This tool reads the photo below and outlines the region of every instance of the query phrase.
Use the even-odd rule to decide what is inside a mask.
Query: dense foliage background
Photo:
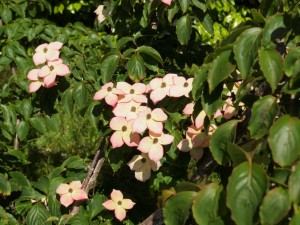
[[[158,0],[62,0],[1,0],[0,5],[0,160],[0,224],[139,224],[159,208],[163,209],[164,223],[168,225],[185,224],[300,224],[299,206],[300,202],[300,168],[299,164],[300,122],[299,118],[300,108],[300,53],[299,0],[243,0],[237,1],[173,0],[170,6]],[[174,137],[172,144],[164,146],[164,156],[160,161],[162,165],[158,171],[152,171],[151,178],[144,182],[137,180],[127,164],[133,156],[141,153],[135,148],[124,146],[113,149],[109,138],[113,132],[109,125],[113,117],[112,108],[103,101],[93,101],[94,94],[106,83],[125,81],[131,84],[139,82],[147,84],[155,78],[164,76],[170,73],[177,74],[186,78],[193,78],[192,90],[187,97],[174,98],[167,97],[155,105],[149,100],[149,108],[161,107],[168,117],[164,124],[164,131]],[[35,67],[32,58],[38,45],[56,41],[63,42],[60,57],[70,69],[70,75],[57,78],[57,84],[50,88],[41,87],[36,93],[29,93],[29,81],[26,75]],[[201,111],[205,112],[204,127],[201,131],[209,136],[209,145],[201,148],[203,155],[200,160],[185,152],[180,151],[178,145],[186,137],[187,129],[192,123],[190,116],[183,113],[185,106],[193,101],[195,105],[192,115],[195,120]],[[56,190],[59,184],[83,179],[90,181],[89,199],[67,208],[61,205]],[[113,213],[102,206],[113,189],[121,190],[125,196],[136,203],[121,223],[115,219]],[[94,167],[93,159],[96,154],[95,160],[103,162],[96,181],[91,182],[88,174]],[[94,12],[100,4],[105,6],[100,22]],[[234,110],[230,117],[225,115],[229,106]],[[217,127],[212,134],[211,126]]]

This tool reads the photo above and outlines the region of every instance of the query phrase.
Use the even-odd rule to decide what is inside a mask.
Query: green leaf
[[[48,203],[49,211],[52,216],[61,217],[61,214],[60,209],[61,205],[59,201],[56,198],[56,196],[49,196],[48,199]]]
[[[175,190],[178,194],[178,192],[189,191],[193,191],[197,192],[200,191],[200,187],[197,185],[193,183],[189,182],[179,182],[181,183],[177,183],[175,187]]]
[[[28,99],[24,99],[23,101],[22,99],[21,106],[21,112],[25,119],[29,119],[30,115],[31,115],[32,111],[33,110],[31,101]]]
[[[173,4],[172,3],[171,8],[168,9],[168,21],[171,23],[175,15],[178,13],[179,9],[178,5],[177,4]]]
[[[290,176],[289,175],[288,184],[288,189],[290,198],[292,202],[299,205],[300,203],[300,184],[299,180],[300,174],[300,163],[298,163],[295,167]]]
[[[33,118],[32,118],[29,120],[31,125],[32,126],[38,131],[43,134],[46,134],[47,133],[47,129],[45,123],[45,121],[43,117],[35,117]]]
[[[10,195],[11,193],[11,186],[9,181],[1,174],[0,175],[0,194],[6,196]]]
[[[146,75],[145,69],[144,62],[143,58],[138,54],[133,54],[130,58],[127,65],[128,72],[129,78],[135,82],[136,82],[140,81],[144,79]]]
[[[262,45],[267,48],[274,45],[275,44],[271,42],[277,39],[280,39],[284,37],[288,31],[286,24],[288,21],[289,20],[287,16],[283,14],[276,14],[276,15],[269,17],[267,20],[263,30]]]
[[[50,214],[45,207],[45,206],[40,203],[37,203],[33,205],[29,211],[26,218],[26,224],[29,225],[45,224],[45,223],[49,216],[50,218]]]
[[[192,0],[192,2],[196,7],[200,9],[204,12],[207,10],[207,7],[204,0]]]
[[[90,225],[89,221],[86,215],[84,214],[78,214],[74,216],[69,220],[68,220],[67,224],[74,225]]]
[[[136,52],[140,53],[141,57],[144,53],[145,54],[149,56],[154,59],[161,64],[163,64],[163,61],[158,51],[151,47],[147,46],[141,46],[136,49]]]
[[[68,115],[72,116],[73,112],[74,105],[73,94],[73,89],[70,88],[66,90],[63,95],[62,98],[61,102],[62,102],[65,112],[67,112]]]
[[[73,97],[75,101],[77,106],[81,108],[85,107],[89,102],[91,102],[92,101],[87,98],[88,96],[88,90],[85,84],[84,83],[80,83],[78,82],[75,86],[73,92]]]
[[[225,123],[218,127],[212,135],[211,137],[210,144],[210,149],[214,158],[219,164],[223,164],[227,162],[228,160],[227,152],[228,144],[233,142],[235,140],[236,132],[236,128],[239,121],[237,120],[232,120]]]
[[[50,183],[48,177],[42,176],[38,181],[33,184],[35,188],[36,188],[45,194],[48,194],[49,192]]]
[[[224,224],[218,215],[219,202],[220,194],[223,188],[217,184],[215,183],[211,183],[211,184],[204,186],[200,192],[198,193],[194,199],[192,208],[193,216],[198,224],[205,225],[209,225],[213,223],[216,224],[216,221],[219,220],[219,225]]]
[[[264,225],[274,225],[279,223],[288,213],[290,209],[291,205],[288,192],[287,190],[281,187],[278,187],[271,190],[270,190],[264,198],[262,204],[260,208],[260,212],[261,224]]]
[[[177,194],[169,198],[166,202],[165,206],[163,210],[164,221],[166,225],[180,225],[185,224],[185,223],[188,218],[190,213],[190,209],[192,205],[193,198],[195,197],[196,193],[197,192],[189,191],[185,191],[183,192],[177,193]]]
[[[234,169],[228,183],[227,188],[227,204],[231,211],[231,216],[235,223],[239,225],[254,225],[254,216],[256,211],[259,206],[268,187],[268,181],[265,173],[263,168],[254,163],[244,162]]]
[[[207,80],[209,85],[209,91],[211,94],[213,90],[223,81],[228,78],[231,73],[235,70],[235,66],[232,62],[233,54],[232,55],[232,50],[226,50],[222,52],[212,61],[211,66],[209,71]]]
[[[284,68],[285,74],[289,77],[295,77],[300,74],[300,48],[298,47],[299,48],[290,49],[288,54],[285,58],[284,64]]]
[[[281,167],[288,166],[292,165],[298,158],[300,152],[298,143],[300,142],[300,121],[298,118],[289,116],[290,115],[285,115],[280,118],[272,125],[268,139],[268,141],[272,154],[274,161],[280,165]]]
[[[300,213],[299,212],[295,212],[297,213],[294,213],[292,218],[289,224],[290,225],[299,225],[300,223]]]
[[[25,187],[31,187],[31,183],[30,182],[25,175],[20,172],[14,171],[10,172],[9,174],[12,178],[11,177],[10,181],[16,184],[19,188],[19,190],[21,190]]]
[[[178,0],[180,5],[181,9],[183,12],[184,13],[187,11],[190,4],[191,0]]]
[[[203,110],[204,110],[208,117],[210,117],[215,114],[215,113],[221,105],[222,103],[221,94],[222,96],[223,86],[221,82],[211,93],[210,93],[208,89],[208,85],[209,84],[205,83],[202,94],[201,98],[201,102]]]
[[[193,78],[192,89],[192,94],[193,100],[197,100],[201,97],[202,89],[204,85],[208,75],[209,67],[210,69],[210,64],[203,64],[200,68],[195,75],[194,80]]]
[[[271,87],[273,92],[274,92],[277,87],[278,84],[282,78],[283,74],[283,62],[281,57],[277,51],[272,49],[268,50],[262,48],[259,52],[259,64],[264,76]]]
[[[75,169],[85,169],[87,167],[87,163],[82,159],[78,156],[73,156],[69,157],[67,160],[66,159],[62,165],[62,167],[70,168]]]
[[[90,215],[90,220],[91,220],[106,208],[101,204],[107,200],[107,198],[106,197],[97,193],[91,200],[88,206],[88,211]]]
[[[28,122],[26,121],[22,121],[18,124],[17,129],[17,131],[16,131],[18,138],[22,141],[27,137],[29,130],[30,127]]]
[[[260,139],[268,133],[269,129],[273,123],[274,120],[278,110],[277,109],[277,98],[274,97],[270,95],[268,95],[263,97],[254,103],[251,112],[251,117],[249,123],[248,130],[250,131],[250,135],[255,139],[258,140]]]
[[[103,61],[101,65],[101,78],[104,83],[111,81],[112,77],[113,76],[118,65],[119,64],[120,56],[121,55],[117,54],[113,53],[115,54],[111,54],[104,56],[106,57]]]
[[[134,40],[133,39],[132,37],[123,37],[119,39],[116,44],[116,48],[120,50],[129,42]]]
[[[214,35],[214,29],[213,27],[214,23],[212,19],[209,14],[206,14],[203,19],[202,24],[205,29],[210,35]]]
[[[234,167],[248,160],[247,159],[247,158],[245,150],[236,144],[232,143],[228,143],[227,147],[227,151],[228,155],[229,155]]]
[[[239,69],[244,80],[245,79],[249,77],[251,73],[251,69],[257,59],[258,54],[258,50],[260,46],[261,37],[262,31],[262,29],[258,27],[255,27],[248,29],[241,34],[237,39],[233,47],[236,62]]]
[[[4,5],[2,4],[3,7],[2,8],[0,16],[3,21],[5,24],[9,23],[12,19],[12,13],[10,9],[10,7],[9,9],[5,3]]]
[[[192,31],[191,20],[189,15],[188,14],[184,16],[183,16],[177,21],[176,28],[176,32],[178,40],[179,41],[181,45],[187,45],[190,38],[191,33]]]

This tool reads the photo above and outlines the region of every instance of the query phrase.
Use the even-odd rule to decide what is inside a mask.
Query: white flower
[[[110,15],[111,11],[111,7],[109,3],[110,2],[105,1],[104,4],[105,5],[99,5],[97,9],[94,12],[97,14],[99,23],[102,23],[106,18],[107,17]]]

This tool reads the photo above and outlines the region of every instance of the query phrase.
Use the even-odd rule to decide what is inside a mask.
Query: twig
[[[14,149],[19,150],[19,140],[17,134],[15,135],[14,144]],[[16,121],[16,126],[17,128],[19,124],[20,122],[20,121],[18,118]]]

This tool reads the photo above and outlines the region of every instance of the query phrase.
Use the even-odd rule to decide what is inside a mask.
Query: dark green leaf
[[[16,184],[19,188],[19,190],[21,190],[25,187],[31,187],[31,183],[30,182],[25,175],[20,172],[14,171],[10,172],[9,174],[12,178],[11,177],[10,181]]]
[[[300,49],[299,47],[294,49],[289,50],[289,52],[287,56],[285,58],[284,64],[284,68],[285,74],[289,77],[295,77],[300,74]]]
[[[73,112],[74,105],[73,94],[73,89],[69,88],[70,89],[67,89],[64,93],[62,97],[62,101],[61,99],[65,112],[66,110],[67,114],[71,116]]]
[[[246,153],[243,148],[242,148],[236,144],[232,143],[228,143],[227,146],[227,151],[228,155],[229,155],[234,167],[248,160],[247,159]]]
[[[181,9],[183,12],[184,14],[186,12],[190,4],[191,0],[178,0],[180,5]]]
[[[193,216],[198,224],[205,225],[209,225],[213,223],[215,224],[218,219],[219,221],[218,225],[219,224],[224,224],[223,222],[218,215],[219,202],[220,194],[223,188],[217,184],[216,183],[212,183],[208,185],[207,185],[198,193],[194,199],[192,208],[193,214]]]
[[[8,8],[6,4],[2,4],[2,8],[0,16],[1,16],[1,18],[5,24],[9,23],[12,19],[12,13],[10,9],[11,8]]]
[[[176,25],[176,32],[178,40],[179,41],[181,45],[187,45],[188,41],[189,41],[192,30],[191,21],[190,17],[187,13],[187,15],[181,17],[178,21]]]
[[[211,35],[215,34],[214,33],[213,24],[214,26],[214,21],[212,19],[209,14],[206,14],[203,19],[202,24],[206,31]]]
[[[175,190],[178,194],[178,192],[189,191],[193,191],[197,192],[200,191],[200,187],[197,185],[193,183],[187,182],[181,182],[177,184],[176,183]]]
[[[32,104],[32,102],[28,99],[24,99],[23,101],[22,99],[21,106],[21,112],[25,119],[28,119],[29,118],[31,114],[33,109]]]
[[[101,65],[101,78],[104,83],[111,81],[113,75],[119,63],[120,57],[120,55],[118,54],[112,54],[108,56],[104,59],[104,60]]]
[[[49,192],[50,183],[48,177],[42,176],[38,181],[34,183],[34,187],[36,188],[45,194],[48,194]]]
[[[215,114],[215,113],[221,105],[222,103],[221,95],[223,90],[223,84],[221,83],[210,93],[208,89],[208,84],[206,83],[205,82],[204,87],[202,92],[201,101],[202,107],[205,112],[207,115],[209,117]]]
[[[281,57],[277,51],[272,49],[271,50],[261,49],[259,52],[259,61],[260,67],[263,72],[263,74],[267,81],[270,85],[272,89],[273,93],[277,87],[278,84],[282,78],[283,74],[283,62]]]
[[[209,91],[211,94],[213,90],[223,81],[228,78],[231,73],[235,70],[235,66],[232,62],[233,54],[232,55],[232,50],[226,50],[222,52],[212,61],[211,66],[209,71],[207,80],[209,85]]]
[[[201,97],[202,89],[204,85],[207,78],[210,65],[211,64],[203,64],[200,68],[195,75],[192,86],[193,86],[192,91],[192,96],[194,100],[198,100]]]
[[[93,99],[88,99],[88,90],[85,84],[83,83],[77,83],[74,88],[73,93],[73,97],[75,101],[77,106],[81,108],[87,105]]]
[[[260,208],[260,216],[262,225],[273,225],[277,224],[286,216],[290,209],[291,205],[288,192],[287,190],[281,187],[279,187],[271,190],[270,190],[264,198],[262,204]]]
[[[145,54],[149,56],[154,59],[161,64],[163,64],[163,61],[158,51],[151,47],[147,46],[141,46],[137,48],[136,51],[137,52],[141,54]]]
[[[53,216],[60,217],[61,215],[60,208],[61,206],[60,202],[56,199],[57,198],[53,196],[49,196],[48,201],[48,205],[50,214]]]
[[[0,175],[0,194],[6,196],[11,194],[11,186],[9,181],[1,174]]]
[[[88,206],[88,211],[90,214],[90,219],[92,219],[105,209],[103,205],[102,207],[102,203],[108,199],[104,196],[97,193],[91,200]]]
[[[45,223],[49,216],[50,218],[50,214],[45,207],[45,206],[40,203],[35,203],[29,211],[26,218],[26,224],[29,225],[45,224]]]
[[[257,59],[258,54],[258,50],[260,46],[261,37],[262,29],[258,27],[254,27],[249,29],[248,29],[241,34],[237,39],[234,45],[233,49],[236,61],[239,69],[243,78],[244,79],[245,79],[250,76],[251,72],[251,69]]]
[[[290,225],[299,225],[300,223],[300,213],[298,212],[294,213],[294,214],[289,224]]]
[[[185,191],[176,194],[168,199],[163,210],[164,221],[166,225],[180,225],[185,224],[185,223],[188,218],[190,213],[190,209],[192,205],[193,198],[195,197],[196,193],[197,192],[189,191]]]
[[[231,216],[235,223],[239,225],[253,225],[254,221],[254,216],[260,204],[267,189],[268,185],[268,181],[265,173],[263,168],[254,163],[244,162],[234,169],[228,183],[227,188],[227,204],[231,211]]]
[[[192,2],[196,7],[200,9],[204,12],[208,9],[207,8],[206,4],[204,0],[192,0]]]
[[[299,180],[300,174],[300,163],[298,163],[293,170],[289,178],[288,183],[288,188],[289,194],[291,201],[298,205],[299,205],[300,201],[300,184]]]
[[[16,131],[18,138],[22,141],[27,137],[29,130],[30,127],[28,122],[26,121],[21,121],[17,126],[17,131]]]
[[[132,37],[123,37],[119,39],[116,44],[116,48],[120,50],[129,42],[134,40],[133,39]]]
[[[299,153],[300,153],[298,144],[300,140],[300,121],[298,118],[289,116],[290,115],[285,115],[280,118],[272,125],[268,139],[269,146],[270,146],[273,158],[281,167],[293,165],[291,164],[298,159]]]
[[[172,4],[171,8],[168,9],[168,21],[171,23],[174,17],[178,12],[179,10],[179,6],[178,8],[177,4]]]
[[[45,123],[45,122],[44,118],[40,117],[36,117],[32,118],[29,120],[31,125],[32,126],[38,131],[42,133],[42,134],[46,134],[47,130]]]
[[[138,54],[133,54],[130,58],[127,65],[128,72],[129,78],[135,82],[136,82],[140,81],[144,79],[146,75],[145,69],[144,62],[143,58]]]
[[[270,95],[268,95],[263,97],[254,103],[251,112],[252,110],[251,117],[249,123],[248,129],[250,132],[250,134],[253,138],[257,140],[261,138],[267,134],[274,120],[277,113],[277,98],[274,97]]]
[[[210,142],[210,149],[214,158],[219,164],[223,164],[227,162],[228,160],[227,152],[228,144],[234,142],[236,134],[236,127],[239,121],[237,120],[232,120],[225,123],[218,127],[214,133],[212,134]]]

